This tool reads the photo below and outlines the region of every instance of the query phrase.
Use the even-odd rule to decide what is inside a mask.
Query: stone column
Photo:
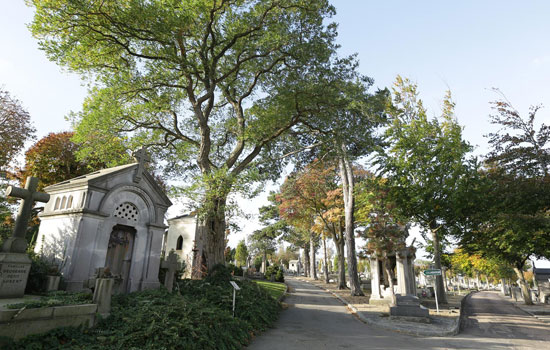
[[[410,270],[408,264],[407,253],[407,249],[402,249],[396,253],[396,268],[397,276],[398,294],[404,296],[412,293],[409,293],[410,285]]]
[[[380,277],[381,277],[379,273],[380,265],[379,267],[380,262],[377,257],[374,255],[370,257],[371,277],[371,299],[380,299],[382,298],[380,290]]]
[[[409,254],[407,258],[408,260],[408,264],[410,272],[410,278],[409,293],[416,295],[417,291],[416,285],[416,279],[415,275],[414,266],[415,253],[409,247]]]

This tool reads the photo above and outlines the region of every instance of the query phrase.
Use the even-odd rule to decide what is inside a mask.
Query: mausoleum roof
[[[114,177],[119,174],[130,171],[133,171],[138,168],[139,163],[132,163],[100,170],[55,184],[45,187],[44,190],[49,193],[61,191],[90,185],[95,185],[110,177]],[[158,185],[156,181],[148,172],[144,170],[143,175],[156,191],[159,194],[166,205],[170,206],[172,203],[161,188]]]

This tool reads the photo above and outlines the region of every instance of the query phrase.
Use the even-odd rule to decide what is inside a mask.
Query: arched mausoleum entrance
[[[105,266],[111,273],[117,279],[114,287],[114,293],[124,293],[129,292],[128,288],[128,284],[132,262],[133,251],[136,229],[130,226],[122,225],[119,224],[114,226],[110,235],[106,257]]]

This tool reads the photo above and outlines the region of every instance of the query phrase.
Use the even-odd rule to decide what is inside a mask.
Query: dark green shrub
[[[43,293],[45,290],[45,285],[47,280],[47,276],[52,274],[52,267],[51,263],[47,261],[34,252],[30,251],[28,254],[31,259],[31,266],[27,283],[25,290],[25,294],[32,294]]]
[[[242,267],[238,267],[230,263],[227,267],[230,269],[232,275],[235,276],[243,276],[244,273]]]
[[[266,271],[265,276],[267,280],[271,280],[272,276],[273,276],[274,281],[279,282],[284,282],[284,277],[282,268],[278,265],[272,265],[267,267]]]
[[[255,283],[248,281],[237,281],[241,289],[237,294],[235,317],[232,317],[232,301],[233,289],[229,283],[230,273],[228,268],[222,266],[214,268],[208,278],[201,280],[185,280],[177,281],[179,293],[170,293],[164,289],[139,292],[113,296],[111,316],[103,320],[93,329],[63,328],[46,333],[25,338],[13,344],[6,342],[2,350],[35,350],[55,349],[88,350],[113,350],[127,349],[131,350],[230,349],[240,349],[249,342],[252,336],[272,325],[277,318],[281,305]]]
[[[284,274],[282,269],[279,269],[276,273],[275,277],[275,281],[278,282],[284,282]]]

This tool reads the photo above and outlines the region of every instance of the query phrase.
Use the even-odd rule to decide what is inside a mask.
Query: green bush
[[[271,280],[272,275],[275,282],[284,282],[284,277],[282,268],[278,265],[272,265],[268,267],[267,267],[266,271],[265,276],[267,280]]]
[[[39,294],[45,292],[45,286],[47,282],[47,276],[49,275],[58,274],[56,270],[55,273],[52,269],[52,264],[41,257],[41,256],[31,251],[27,253],[31,259],[31,266],[25,290],[25,294]]]
[[[237,276],[243,276],[244,273],[242,267],[239,267],[234,265],[230,263],[227,267],[230,269],[232,275]]]
[[[249,342],[253,335],[271,326],[277,318],[280,306],[267,292],[251,281],[237,281],[242,290],[237,292],[235,317],[232,317],[232,301],[233,289],[229,282],[231,277],[230,270],[224,266],[216,266],[208,277],[202,280],[178,280],[179,293],[170,293],[164,289],[143,291],[113,297],[111,316],[103,320],[93,329],[64,328],[54,330],[45,334],[27,337],[16,343],[5,345],[1,349],[13,350],[18,349],[38,350],[53,349],[92,350],[103,350],[126,349],[130,350],[223,349],[240,349]]]

